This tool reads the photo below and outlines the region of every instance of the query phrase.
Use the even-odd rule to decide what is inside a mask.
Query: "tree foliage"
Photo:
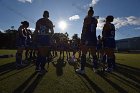
[[[15,49],[16,47],[16,38],[17,30],[12,29],[8,29],[8,30],[3,31],[5,32],[0,32],[0,48],[9,49]]]

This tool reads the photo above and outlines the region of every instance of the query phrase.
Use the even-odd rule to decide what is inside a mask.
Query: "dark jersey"
[[[110,38],[115,38],[115,26],[114,25],[110,23],[106,23],[103,28],[103,29],[102,33],[103,37],[107,38],[112,37]]]
[[[96,18],[87,16],[84,20],[82,32],[82,34],[92,34],[93,37],[96,37],[96,31],[97,23],[98,23]]]
[[[53,29],[53,25],[52,21],[49,21],[51,20],[44,18],[39,19],[36,23],[36,30],[37,30],[39,34],[44,35],[44,34],[48,34],[50,29]]]
[[[32,33],[31,30],[28,29],[27,32],[27,38],[29,41],[32,37]]]
[[[18,29],[17,37],[24,38],[27,36],[27,29],[25,28],[22,27],[24,26],[20,26]]]

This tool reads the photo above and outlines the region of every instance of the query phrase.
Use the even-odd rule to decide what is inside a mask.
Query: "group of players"
[[[81,35],[81,39],[77,37],[72,40],[68,40],[68,38],[62,38],[62,36],[57,36],[59,37],[55,39],[54,34],[54,26],[52,22],[49,18],[49,12],[44,10],[43,17],[36,22],[36,27],[34,32],[32,35],[32,32],[28,29],[29,25],[29,22],[25,21],[20,23],[22,24],[21,25],[18,30],[17,39],[17,44],[16,63],[17,67],[21,67],[23,62],[22,60],[23,50],[25,50],[26,48],[25,56],[27,59],[28,55],[30,49],[31,53],[30,51],[31,55],[34,49],[36,56],[36,60],[35,62],[36,66],[35,70],[42,74],[46,72],[45,65],[51,54],[52,52],[52,54],[57,56],[57,52],[55,51],[60,51],[60,59],[62,53],[64,59],[64,51],[66,51],[67,56],[67,60],[74,59],[75,59],[75,53],[78,52],[79,54],[80,67],[75,71],[78,73],[83,74],[85,73],[86,59],[87,52],[91,53],[92,57],[92,63],[93,71],[96,72],[100,64],[98,63],[107,64],[106,67],[103,64],[103,70],[110,72],[114,69],[115,69],[115,57],[114,53],[115,45],[115,26],[110,22],[113,22],[114,17],[110,15],[106,17],[106,21],[103,28],[102,33],[102,37],[100,36],[96,37],[96,28],[98,23],[97,19],[92,15],[94,15],[94,11],[92,7],[88,10],[87,16],[84,19],[82,31]],[[73,55],[71,56],[69,51],[73,51]]]

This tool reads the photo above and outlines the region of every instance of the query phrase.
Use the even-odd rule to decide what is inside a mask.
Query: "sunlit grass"
[[[67,64],[62,66],[59,64],[61,66],[56,67],[51,63],[50,62],[49,68],[47,64],[46,65],[47,70],[48,68],[48,74],[47,72],[44,76],[40,76],[36,73],[35,72],[35,67],[33,63],[28,66],[19,70],[15,69],[13,62],[15,62],[15,58],[6,58],[0,59],[0,93],[13,93],[16,89],[15,93],[139,93],[140,91],[139,86],[140,88],[140,77],[138,73],[140,72],[137,68],[140,68],[140,54],[125,54],[117,53],[116,56],[116,62],[119,63],[118,68],[118,70],[113,72],[114,73],[94,73],[91,68],[87,66],[86,69],[86,75],[82,76],[83,75],[76,74],[73,66],[66,62],[66,63]],[[0,50],[0,54],[15,54],[16,50]],[[56,62],[58,58],[54,58],[53,62]],[[66,57],[65,60],[66,61]]]

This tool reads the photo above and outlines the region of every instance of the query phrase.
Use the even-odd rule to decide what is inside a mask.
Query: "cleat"
[[[85,74],[85,71],[80,69],[76,69],[76,72],[80,74]]]

